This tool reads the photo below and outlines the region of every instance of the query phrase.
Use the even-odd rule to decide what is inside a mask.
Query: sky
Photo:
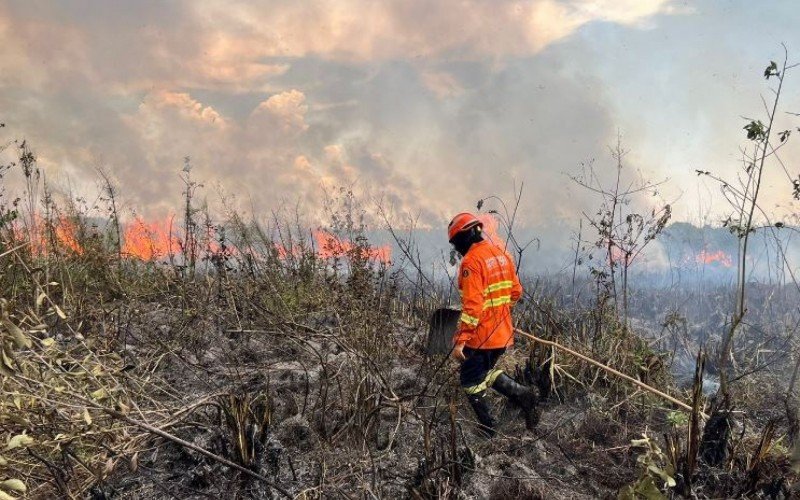
[[[299,206],[311,220],[321,220],[326,198],[341,187],[354,190],[372,216],[379,204],[398,220],[411,217],[426,227],[442,227],[455,212],[472,209],[478,199],[495,194],[510,201],[516,188],[523,186],[518,223],[563,238],[599,200],[569,178],[590,161],[604,180],[614,171],[608,148],[621,139],[626,170],[661,183],[655,196],[640,200],[644,207],[671,202],[675,220],[718,224],[728,210],[716,184],[694,174],[700,168],[734,180],[744,140],[745,117],[765,118],[761,98],[773,98],[763,72],[770,60],[783,61],[783,42],[792,62],[800,59],[799,12],[796,1],[550,0],[455,0],[161,1],[4,0],[0,5],[0,107],[0,140],[27,139],[52,184],[75,193],[96,193],[99,167],[117,183],[125,211],[156,215],[179,211],[185,156],[209,203],[262,214],[287,206]],[[773,164],[765,177],[764,203],[780,217],[796,212],[789,177],[798,175],[799,130],[781,154],[788,172]],[[800,67],[786,79],[781,111],[800,112]],[[800,127],[800,118],[780,112],[780,127]]]

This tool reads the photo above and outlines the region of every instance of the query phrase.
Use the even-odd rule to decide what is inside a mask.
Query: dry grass
[[[404,280],[405,275],[375,261],[357,205],[347,193],[333,206],[330,231],[353,243],[323,257],[296,219],[283,215],[263,226],[233,213],[218,221],[194,208],[187,188],[191,236],[176,232],[177,250],[160,261],[142,261],[123,256],[113,228],[101,224],[79,203],[60,208],[47,196],[45,215],[40,220],[6,206],[0,214],[0,285],[2,289],[2,359],[0,425],[6,444],[0,454],[0,479],[20,479],[29,498],[103,498],[195,498],[229,496],[263,498],[287,492],[302,499],[338,496],[535,498],[609,495],[644,478],[641,447],[631,445],[646,432],[655,443],[665,434],[674,435],[672,465],[680,471],[688,423],[670,421],[671,408],[589,365],[523,341],[503,359],[504,368],[550,393],[542,424],[535,435],[524,432],[513,411],[501,408],[501,435],[491,443],[478,439],[454,377],[454,366],[442,359],[425,359],[423,332],[430,310],[444,304],[447,290]],[[529,285],[532,293],[517,312],[520,327],[561,343],[689,401],[689,395],[674,387],[663,356],[604,305],[580,309],[564,305],[556,294]],[[697,495],[738,494],[773,491],[779,476],[791,481],[784,422],[775,422],[769,435],[763,432],[768,418],[735,430],[734,447],[724,467],[698,466],[691,486]],[[767,409],[769,398],[755,388],[742,391],[743,397]],[[21,489],[5,491],[19,497]]]

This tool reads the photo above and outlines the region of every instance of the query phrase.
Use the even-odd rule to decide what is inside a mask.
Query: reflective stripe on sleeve
[[[484,295],[500,290],[509,289],[513,288],[513,281],[509,280],[504,280],[506,281],[502,281],[489,285],[484,291]]]
[[[464,312],[463,311],[460,317],[460,321],[467,324],[471,326],[477,326],[479,322],[479,319],[475,317],[471,316]]]
[[[507,295],[488,299],[484,302],[484,309],[488,308],[501,306],[504,305],[511,304],[511,295]]]

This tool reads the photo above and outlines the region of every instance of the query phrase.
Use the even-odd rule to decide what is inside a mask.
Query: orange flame
[[[291,258],[299,258],[302,252],[302,248],[298,245],[294,245],[286,246],[280,243],[274,243],[275,248],[279,259],[284,260]]]
[[[348,240],[340,238],[335,235],[323,230],[312,231],[313,237],[315,241],[317,255],[323,259],[328,259],[339,258],[357,252],[357,253],[366,252],[363,256],[371,260],[386,264],[390,263],[391,259],[391,249],[389,245],[364,249],[360,247]]]
[[[168,256],[170,252],[176,252],[179,248],[177,237],[172,234],[172,218],[153,222],[147,222],[138,217],[134,221],[126,225],[124,229],[122,247],[122,254],[125,256],[147,261],[157,260]]]
[[[695,256],[695,262],[699,264],[719,264],[725,267],[729,268],[733,266],[733,262],[730,256],[721,250],[712,253],[704,249]]]
[[[76,236],[77,230],[75,223],[63,217],[55,228],[56,237],[61,245],[71,250],[77,254],[82,254],[83,250],[78,242],[77,235]]]
[[[31,252],[38,256],[46,256],[52,244],[64,249],[69,250],[77,254],[83,254],[84,250],[78,242],[77,228],[73,220],[67,217],[57,217],[49,227],[52,232],[48,236],[48,225],[43,217],[35,215],[30,225],[22,225],[15,223],[12,227],[15,239],[29,241]]]
[[[172,215],[162,220],[147,221],[139,217],[122,226],[121,253],[124,258],[146,261],[156,261],[169,257],[171,253],[180,254],[182,250],[180,238],[175,233]],[[386,264],[391,262],[391,247],[387,245],[375,247],[362,246],[324,230],[312,231],[317,256],[322,259],[329,259],[349,256],[355,253],[367,259]],[[65,217],[57,220],[53,225],[53,233],[57,247],[70,250],[78,254],[83,254],[85,250],[81,246],[77,226],[73,221]],[[48,240],[43,231],[44,223],[37,217],[34,229],[25,229],[15,226],[14,231],[19,239],[30,239],[32,251],[37,255],[46,255],[48,248]],[[211,256],[224,253],[229,256],[241,254],[236,248],[227,245],[223,250],[216,229],[209,226],[205,239],[200,243],[203,247],[200,252],[208,252]],[[276,242],[275,246],[279,258],[285,259],[291,256],[300,256],[303,247],[292,245],[289,249]]]

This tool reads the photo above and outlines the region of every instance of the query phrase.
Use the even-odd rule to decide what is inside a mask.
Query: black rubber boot
[[[539,412],[537,407],[538,399],[534,388],[525,386],[518,383],[504,373],[497,377],[491,387],[507,398],[516,406],[520,408],[523,412],[527,430],[533,430],[539,422]]]
[[[494,427],[495,423],[490,411],[489,405],[486,399],[486,391],[475,394],[468,394],[467,398],[477,418],[479,424],[478,428],[481,434],[488,438],[492,438],[495,433]]]

